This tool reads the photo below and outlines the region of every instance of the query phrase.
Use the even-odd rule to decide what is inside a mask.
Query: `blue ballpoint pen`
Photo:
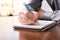
[[[33,14],[33,13],[28,4],[24,3],[23,3],[27,10],[32,14]],[[39,23],[37,21],[36,19],[36,23]]]
[[[32,10],[30,8],[28,4],[24,3],[23,3],[27,10],[32,14]]]

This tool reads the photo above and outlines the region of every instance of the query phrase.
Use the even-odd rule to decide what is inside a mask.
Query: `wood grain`
[[[18,31],[20,32],[19,38],[21,39],[19,40],[60,40],[60,25],[58,25],[56,26],[51,29],[47,31],[41,32],[34,31],[22,30]]]

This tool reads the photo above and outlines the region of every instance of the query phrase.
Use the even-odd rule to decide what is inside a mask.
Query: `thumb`
[[[37,20],[39,15],[38,12],[33,12],[34,18],[34,20]]]

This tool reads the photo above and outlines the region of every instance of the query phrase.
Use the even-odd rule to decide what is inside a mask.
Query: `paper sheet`
[[[46,27],[46,26],[54,23],[54,21],[50,21],[42,20],[38,20],[36,24],[34,25],[24,25],[20,23],[15,25],[18,27],[29,28],[40,29],[44,28],[42,27]]]

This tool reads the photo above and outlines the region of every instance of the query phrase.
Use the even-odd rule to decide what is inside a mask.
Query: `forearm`
[[[47,11],[43,11],[45,10],[40,9],[38,13],[39,13],[39,19],[51,19],[51,17],[53,14],[53,12]]]
[[[33,10],[38,12],[39,18],[40,19],[50,19],[50,16],[54,13],[50,12],[45,12],[45,11],[41,9],[42,0],[32,0],[29,4],[29,5]]]

